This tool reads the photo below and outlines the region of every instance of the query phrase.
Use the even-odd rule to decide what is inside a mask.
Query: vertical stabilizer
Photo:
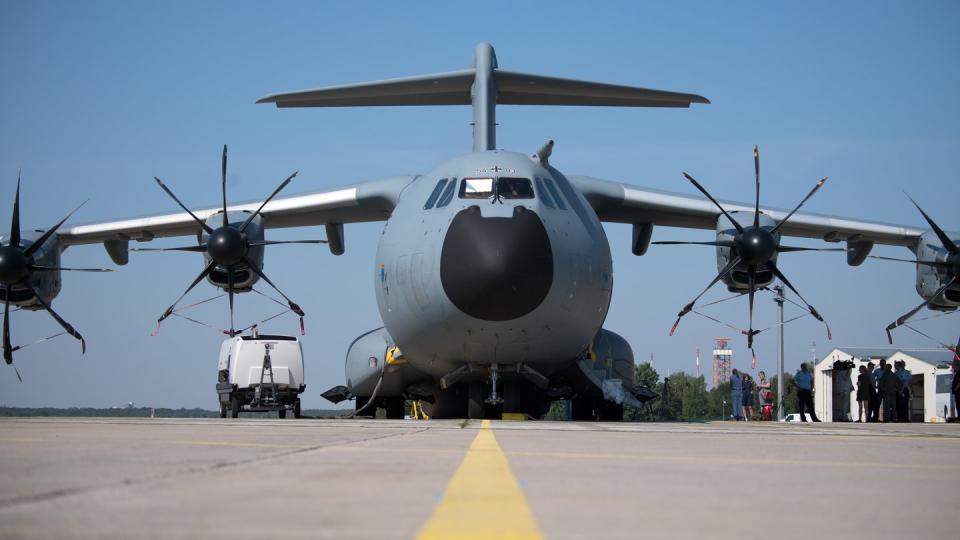
[[[495,112],[497,91],[496,82],[493,71],[498,67],[494,48],[488,43],[484,42],[477,45],[475,49],[474,63],[475,75],[471,90],[471,102],[473,110],[473,151],[495,150],[496,146],[496,116]]]

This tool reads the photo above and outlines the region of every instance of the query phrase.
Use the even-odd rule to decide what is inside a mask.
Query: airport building
[[[882,358],[892,366],[897,361],[905,361],[906,369],[912,372],[910,412],[911,422],[942,422],[955,414],[950,392],[952,377],[950,366],[954,356],[953,352],[941,348],[931,349],[840,347],[833,350],[817,362],[814,371],[815,390],[814,405],[818,417],[824,421],[857,421],[859,412],[856,398],[859,367],[872,361],[877,366]]]

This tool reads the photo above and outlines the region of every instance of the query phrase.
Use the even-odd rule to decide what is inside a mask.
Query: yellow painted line
[[[436,506],[432,515],[419,532],[418,539],[512,539],[521,540],[542,538],[539,528],[506,458],[494,436],[488,420],[483,420],[480,430],[450,482],[442,499]]]
[[[232,442],[224,441],[186,440],[181,441],[169,441],[170,444],[204,446],[239,447],[268,448],[304,448],[307,446],[301,445],[273,444],[265,443]]]

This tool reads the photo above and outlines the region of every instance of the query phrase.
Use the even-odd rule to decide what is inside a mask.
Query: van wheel
[[[294,405],[293,412],[294,418],[298,419],[302,418],[301,407],[301,402],[298,398]]]
[[[231,418],[238,418],[241,407],[239,397],[233,396],[231,399]]]
[[[222,419],[227,417],[227,409],[226,404],[221,402],[219,405],[219,417]]]

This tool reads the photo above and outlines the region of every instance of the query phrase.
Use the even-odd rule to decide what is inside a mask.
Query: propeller
[[[703,245],[730,248],[730,260],[713,279],[708,286],[679,312],[677,318],[670,331],[671,337],[675,332],[681,319],[693,309],[696,302],[714,285],[739,265],[745,265],[747,270],[749,310],[749,328],[741,332],[747,336],[748,347],[752,349],[753,337],[760,332],[753,329],[753,311],[757,273],[762,270],[769,270],[801,299],[812,316],[827,325],[822,317],[799,293],[776,266],[775,257],[778,253],[806,251],[847,251],[843,248],[813,248],[786,246],[780,246],[777,234],[781,227],[823,186],[827,178],[822,178],[794,209],[772,228],[760,226],[760,171],[759,148],[754,146],[755,186],[755,206],[752,224],[745,227],[735,220],[719,202],[694,178],[684,171],[683,176],[720,210],[722,215],[726,217],[735,229],[734,239],[729,241],[694,242],[674,241],[657,241],[652,244],[667,245]],[[827,324],[828,338],[832,339],[832,335]]]
[[[949,280],[922,303],[898,318],[886,327],[886,331],[889,343],[893,344],[891,331],[904,324],[923,308],[929,306],[933,300],[939,297],[949,288],[960,281],[960,248],[933,220],[918,204],[918,203],[907,194],[908,198],[922,215],[941,242],[943,248],[947,253],[946,261],[934,261],[912,260],[880,256],[869,256],[875,259],[909,263],[919,265],[929,266],[945,272]],[[957,345],[960,347],[960,340]]]
[[[190,215],[207,234],[206,242],[198,245],[168,248],[138,248],[131,251],[174,251],[206,253],[211,260],[207,265],[173,304],[168,307],[157,321],[157,333],[162,322],[174,313],[177,305],[195,286],[218,267],[226,270],[230,317],[230,330],[224,332],[232,337],[242,332],[235,329],[234,318],[235,272],[238,268],[247,267],[264,280],[287,300],[289,308],[302,318],[304,314],[302,309],[279,290],[266,276],[259,267],[247,257],[250,247],[285,244],[311,244],[326,243],[326,240],[258,241],[249,241],[246,231],[251,222],[259,215],[267,204],[277,195],[297,176],[298,172],[294,172],[283,181],[242,224],[230,224],[227,213],[226,175],[227,167],[227,146],[224,144],[221,163],[222,218],[222,225],[214,229],[189,210],[165,184],[157,177],[153,177],[158,185],[185,211]]]
[[[18,174],[9,240],[4,245],[0,245],[0,283],[4,291],[3,355],[4,362],[9,365],[13,363],[13,352],[23,347],[13,347],[11,343],[9,320],[11,298],[15,288],[28,291],[33,296],[27,298],[36,300],[66,332],[81,342],[82,353],[86,352],[85,338],[57,314],[35,288],[31,281],[36,272],[64,271],[107,272],[113,271],[105,268],[73,268],[55,267],[37,264],[34,256],[50,238],[73,214],[82,204],[70,212],[61,220],[43,233],[24,250],[22,243],[20,220],[20,174]]]

